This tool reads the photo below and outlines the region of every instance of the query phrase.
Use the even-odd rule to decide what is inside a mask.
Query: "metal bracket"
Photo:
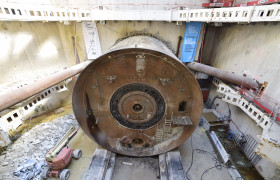
[[[112,84],[113,83],[116,78],[117,80],[117,76],[115,75],[111,75],[113,76],[106,76],[106,79],[108,79],[110,84]]]
[[[167,82],[174,81],[170,78],[160,78],[158,79],[162,82],[163,86],[166,86]]]
[[[173,124],[180,125],[193,125],[191,118],[188,116],[172,116],[171,118],[173,122]]]

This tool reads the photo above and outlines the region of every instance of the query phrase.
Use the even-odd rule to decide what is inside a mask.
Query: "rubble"
[[[0,164],[0,179],[2,179],[1,177],[9,177],[9,179],[20,179],[13,175],[14,170],[21,166],[28,159],[34,160],[38,162],[44,160],[46,154],[59,140],[69,129],[72,125],[79,126],[73,114],[70,114],[56,119],[50,122],[43,123],[34,127],[29,131],[24,134],[12,144],[9,146],[5,152],[1,154],[0,159],[4,160]],[[40,179],[39,174],[33,179]]]
[[[38,162],[34,160],[30,159],[28,159],[23,163],[24,164],[20,166],[14,171],[14,175],[15,175],[21,178],[19,179],[26,180],[30,180],[32,179],[40,173],[44,166],[46,166],[46,162],[43,160]]]

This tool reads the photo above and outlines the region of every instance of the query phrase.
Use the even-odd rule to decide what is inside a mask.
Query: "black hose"
[[[220,99],[222,99],[222,97],[221,97],[217,95],[218,96],[213,97],[215,98],[213,99],[208,107],[211,108],[212,107],[214,103],[217,98]]]

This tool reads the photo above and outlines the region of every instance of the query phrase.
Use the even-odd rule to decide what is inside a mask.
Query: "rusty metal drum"
[[[201,92],[198,84],[193,75],[162,42],[152,37],[144,36],[133,36],[125,39],[119,42],[111,48],[108,52],[92,62],[85,69],[80,75],[77,81],[74,89],[72,102],[75,115],[82,129],[90,138],[103,147],[108,150],[118,153],[131,156],[150,156],[164,153],[177,147],[190,137],[200,120],[203,106]]]

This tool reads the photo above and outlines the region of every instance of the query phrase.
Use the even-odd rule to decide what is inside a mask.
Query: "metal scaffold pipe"
[[[36,94],[62,81],[79,73],[92,61],[86,61],[76,65],[49,76],[41,79],[40,80],[10,92],[5,93],[0,95],[0,111],[4,110]]]
[[[192,62],[186,65],[189,69],[207,74],[211,76],[213,76],[225,81],[232,83],[232,84],[247,88],[253,88],[258,89],[260,86],[260,84],[255,80],[251,78],[236,74],[216,68],[206,65],[200,63]]]

